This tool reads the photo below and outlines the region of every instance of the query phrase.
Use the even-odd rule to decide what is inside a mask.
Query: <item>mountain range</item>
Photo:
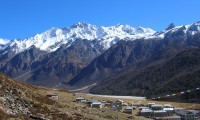
[[[97,26],[82,22],[78,22],[70,27],[58,28],[54,27],[40,34],[36,34],[35,36],[22,40],[18,39],[11,40],[13,41],[8,40],[0,39],[0,44],[4,44],[5,46],[6,47],[1,47],[1,49],[5,49],[7,47],[11,47],[12,49],[16,54],[28,49],[29,48],[34,45],[37,48],[43,51],[49,52],[53,52],[57,50],[61,45],[66,44],[67,44],[67,47],[71,46],[77,39],[86,39],[90,41],[93,46],[97,44],[99,44],[98,48],[99,47],[102,47],[102,49],[107,49],[121,39],[135,39],[144,37],[149,36],[155,33],[155,31],[151,29],[147,28],[139,27],[134,28],[128,25],[123,25],[119,24],[115,26],[105,27],[101,26]],[[92,41],[96,40],[96,42]]]
[[[105,94],[136,95],[141,95],[148,96],[164,94],[168,92],[174,92],[179,90],[177,89],[173,89],[172,84],[177,88],[185,89],[199,86],[200,77],[198,76],[199,71],[198,66],[200,59],[198,59],[199,55],[200,39],[200,22],[196,22],[189,25],[177,26],[171,24],[163,31],[157,32],[149,28],[138,27],[134,28],[128,25],[118,25],[109,27],[97,26],[82,22],[78,22],[70,27],[58,28],[52,28],[40,34],[36,34],[35,36],[22,40],[19,39],[9,40],[0,39],[0,71],[16,80],[31,84],[49,87],[66,89],[79,88],[95,84],[90,90],[91,93]],[[180,79],[187,82],[182,82],[185,84],[176,84]],[[190,84],[192,86],[183,86],[186,84]]]
[[[0,49],[1,57],[0,55],[1,65],[0,70],[7,75],[17,80],[23,81],[28,83],[40,85],[44,85],[50,87],[57,85],[64,81],[67,82],[83,68],[91,62],[95,58],[120,40],[132,40],[149,36],[156,32],[148,28],[144,28],[140,27],[133,28],[127,25],[120,25],[108,27],[98,26],[93,25],[81,22],[75,24],[70,27],[65,27],[61,29],[57,28],[52,28],[46,31],[45,32],[23,40],[16,39],[12,40],[1,40],[2,47]]]

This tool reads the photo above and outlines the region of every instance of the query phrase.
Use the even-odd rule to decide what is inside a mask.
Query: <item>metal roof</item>
[[[143,110],[139,111],[144,113],[145,112],[153,112],[153,110],[145,109]]]
[[[97,100],[90,100],[89,102],[93,103],[94,102],[100,102]]]
[[[148,103],[148,105],[155,105],[157,103]]]
[[[103,103],[99,102],[93,102],[92,105],[97,105],[98,103],[98,105]]]
[[[124,109],[133,109],[133,107],[129,106]]]
[[[157,104],[153,105],[150,107],[163,107],[163,105]]]
[[[171,111],[175,109],[173,108],[163,108],[163,110],[166,110]]]
[[[168,111],[162,110],[158,110],[154,111],[154,113],[166,113]]]
[[[174,107],[170,104],[165,104],[162,106],[167,107]]]

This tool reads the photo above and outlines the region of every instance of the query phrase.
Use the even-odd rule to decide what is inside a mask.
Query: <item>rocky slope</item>
[[[90,90],[90,92],[98,94],[110,94],[133,95],[140,95],[150,97],[169,94],[172,93],[177,93],[185,90],[192,89],[196,88],[200,86],[200,78],[199,74],[200,70],[199,68],[200,58],[200,49],[198,48],[190,48],[192,49],[185,50],[177,54],[176,56],[169,60],[161,63],[157,64],[156,63],[145,66],[143,68],[139,69],[136,70],[131,68],[132,67],[123,70],[119,73],[102,81],[96,86]],[[198,101],[199,97],[200,93],[191,93],[190,99],[193,98],[198,98],[196,101]]]
[[[10,118],[17,119],[17,118],[22,119],[38,119],[47,120],[54,119],[58,118],[55,116],[61,115],[60,111],[56,110],[58,111],[51,110],[47,107],[44,106],[52,106],[57,104],[56,101],[52,100],[38,92],[38,91],[43,89],[44,88],[39,88],[32,86],[30,86],[16,82],[0,73],[0,113],[1,119],[6,119]],[[62,119],[65,117],[65,119],[72,119],[71,117],[64,113],[63,112],[62,117],[59,118]]]
[[[56,51],[54,53],[50,54],[42,60],[40,60],[42,61],[38,64],[43,65],[31,72],[32,76],[28,78],[29,79],[25,78],[26,82],[32,84],[45,86],[52,87],[56,87],[56,85],[58,85],[62,82],[67,82],[72,78],[78,73],[79,73],[81,69],[91,62],[94,58],[101,54],[101,51],[92,47],[89,42],[90,41],[84,40],[77,40],[73,45],[66,49],[66,46],[64,45]],[[18,78],[20,80],[24,79],[25,76]]]
[[[104,79],[126,67],[134,63],[141,62],[147,59],[150,59],[157,51],[158,46],[160,42],[161,41],[154,41],[148,40],[150,41],[142,40],[137,40],[133,42],[129,41],[127,42],[123,41],[119,42],[115,45],[114,44],[111,48],[95,59],[86,67],[76,76],[67,84],[78,86],[83,86],[91,84],[95,84],[94,83]]]
[[[4,65],[2,65],[1,71],[7,75],[13,77],[19,76],[27,72],[29,72],[33,69],[37,68],[39,66],[35,63],[40,60],[45,53],[46,55],[46,52],[44,51],[42,51],[38,49],[34,46],[33,46],[27,50],[20,53],[16,55],[8,61],[4,62]]]

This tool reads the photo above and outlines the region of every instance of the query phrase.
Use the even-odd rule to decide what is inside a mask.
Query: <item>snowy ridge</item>
[[[168,30],[164,30],[160,32],[158,32],[151,36],[146,37],[145,39],[149,39],[149,38],[153,39],[154,38],[158,38],[163,39],[167,33],[168,34],[175,32],[179,30],[183,30],[185,34],[186,33],[192,35],[193,35],[200,32],[200,21],[199,21],[197,22],[196,22],[192,24],[187,25],[177,26]]]
[[[10,40],[6,39],[1,39],[0,37],[0,45],[4,45],[10,42]]]
[[[0,50],[5,49],[5,45],[9,43],[10,41],[11,40],[3,39],[0,38]]]
[[[200,21],[189,25],[179,26],[178,26],[168,29],[166,29],[160,32],[157,32],[149,28],[138,27],[134,28],[128,25],[123,25],[119,24],[115,26],[103,27],[105,26],[97,26],[93,25],[83,22],[79,22],[71,26],[72,27],[56,28],[54,27],[40,34],[36,34],[35,36],[22,40],[20,40],[16,39],[9,42],[9,40],[0,39],[0,48],[1,50],[7,48],[5,47],[9,47],[16,53],[18,53],[23,51],[29,48],[34,45],[35,47],[40,49],[41,50],[49,52],[52,52],[56,50],[63,44],[68,44],[68,46],[72,45],[75,40],[80,39],[86,39],[91,41],[91,43],[91,45],[99,48],[103,48],[105,50],[122,39],[125,40],[133,40],[142,38],[147,39],[155,39],[153,38],[163,39],[167,33],[168,34],[175,32],[179,30],[183,30],[185,33],[193,35],[199,32],[200,32]],[[92,42],[94,40],[96,42]],[[93,44],[96,43],[95,45]],[[95,46],[98,45],[100,46]]]
[[[68,44],[69,46],[77,39],[81,39],[94,40],[98,40],[99,44],[102,48],[106,50],[107,49],[121,39],[129,38],[129,40],[134,40],[139,38],[143,38],[151,35],[155,33],[155,31],[151,29],[147,28],[139,27],[133,28],[127,25],[120,25],[108,27],[98,26],[93,25],[82,22],[79,22],[70,27],[61,28],[52,28],[40,34],[36,34],[35,36],[22,40],[15,39],[5,45],[14,49],[11,49],[17,53],[21,52],[29,48],[34,45],[35,47],[48,52],[52,52],[56,50],[63,44]],[[4,43],[6,42],[1,42]]]

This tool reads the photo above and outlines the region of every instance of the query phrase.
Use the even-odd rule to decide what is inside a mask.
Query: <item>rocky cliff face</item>
[[[33,71],[32,70],[32,75],[30,78],[26,79],[26,82],[32,84],[41,85],[50,87],[54,87],[62,82],[67,82],[77,74],[79,73],[82,68],[86,66],[96,57],[102,53],[103,52],[99,50],[92,47],[87,40],[76,40],[78,41],[71,46],[72,47],[66,48],[65,45],[64,45],[56,51],[50,54],[42,60],[41,60],[39,68],[38,68]]]
[[[150,41],[142,40],[137,40],[133,42],[129,41],[126,42],[124,41],[119,42],[115,45],[114,45],[100,56],[96,58],[86,67],[76,76],[67,84],[81,86],[92,84],[106,78],[128,66],[135,63],[144,61],[151,58],[156,55],[157,51],[158,48],[161,42],[159,41],[154,41],[148,40]]]
[[[14,78],[15,77],[19,76],[27,72],[29,72],[33,69],[37,68],[39,66],[36,63],[41,59],[44,54],[46,54],[46,52],[45,51],[41,51],[34,46],[31,47],[31,48],[18,54],[13,57],[3,65],[2,66],[1,71],[7,75]]]

